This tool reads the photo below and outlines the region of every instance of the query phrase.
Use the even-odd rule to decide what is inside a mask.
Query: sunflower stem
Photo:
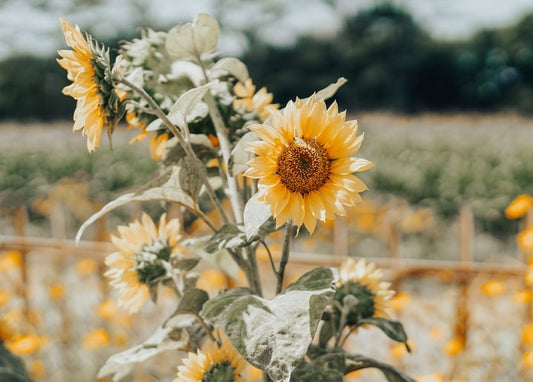
[[[289,219],[286,224],[283,243],[281,258],[279,266],[279,270],[277,274],[278,281],[277,283],[276,294],[278,294],[282,291],[284,275],[286,266],[288,263],[289,258],[289,254],[290,240],[292,232],[292,219]]]
[[[180,144],[187,154],[192,157],[197,157],[189,142],[184,138],[183,134],[169,119],[159,106],[145,90],[120,75],[117,80],[117,81],[129,87],[140,95],[150,106],[157,117],[161,119],[166,126],[178,140]],[[228,219],[206,176],[202,172],[201,176],[208,195],[211,201],[225,222],[228,222]]]

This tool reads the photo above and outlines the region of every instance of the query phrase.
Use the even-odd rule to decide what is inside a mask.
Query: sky
[[[31,53],[41,56],[54,56],[56,50],[65,47],[59,24],[59,18],[64,17],[73,24],[79,24],[82,30],[90,30],[94,37],[101,40],[115,36],[119,31],[128,30],[133,26],[171,25],[192,20],[197,13],[206,12],[218,18],[224,26],[220,49],[223,53],[231,55],[238,54],[245,46],[246,41],[237,30],[251,26],[258,30],[259,36],[274,45],[291,45],[302,33],[328,37],[336,33],[344,16],[376,4],[381,0],[334,0],[335,7],[328,5],[328,1],[314,0],[247,0],[100,0],[91,2],[101,4],[87,9],[87,0],[0,0],[0,59],[15,53]],[[533,0],[389,0],[395,4],[402,6],[412,13],[413,17],[435,37],[448,40],[466,38],[480,28],[510,25],[527,12],[533,12]],[[39,5],[44,3],[48,4],[47,9]],[[284,9],[277,14],[274,9]]]

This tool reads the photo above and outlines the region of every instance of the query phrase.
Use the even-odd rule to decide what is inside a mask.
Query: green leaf
[[[354,371],[359,370],[366,368],[377,368],[382,372],[389,382],[417,382],[406,374],[392,366],[362,355],[358,355],[346,354],[345,362],[345,366],[344,375]]]
[[[319,336],[318,338],[320,347],[325,348],[330,339],[334,336],[336,330],[334,321],[330,319],[331,320],[322,321],[322,325],[320,328]]]
[[[398,342],[404,343],[408,351],[410,352],[410,349],[407,343],[407,335],[405,331],[401,322],[384,318],[373,318],[360,319],[359,324],[370,324],[376,326],[380,329],[390,338]]]
[[[213,52],[216,48],[218,43],[220,32],[220,28],[216,19],[204,13],[197,16],[193,22],[174,27],[168,33],[165,45],[167,50],[170,55],[177,59],[188,60],[199,60],[202,55]]]
[[[91,216],[82,224],[77,233],[75,239],[76,243],[78,244],[84,231],[94,222],[107,213],[118,207],[134,201],[152,201],[156,200],[165,201],[176,203],[195,211],[197,206],[196,200],[192,194],[182,187],[181,183],[183,176],[181,175],[182,169],[178,166],[174,166],[162,175],[156,178],[135,192],[123,195],[108,203],[97,212]],[[186,187],[191,188],[191,184],[186,184]]]
[[[129,375],[136,363],[142,362],[164,351],[171,350],[187,350],[189,339],[189,335],[186,328],[194,323],[194,319],[187,321],[181,321],[179,325],[168,325],[165,327],[159,327],[154,334],[143,343],[111,356],[97,374],[97,378],[111,378],[115,382],[119,381]]]
[[[249,132],[242,136],[239,140],[235,145],[231,153],[229,164],[229,170],[232,176],[235,176],[247,170],[249,167],[247,163],[254,157],[253,153],[249,151],[250,143],[259,140],[256,134],[252,132]]]
[[[219,78],[226,75],[231,75],[236,78],[241,82],[245,82],[249,77],[248,69],[244,63],[240,60],[236,58],[232,57],[225,57],[216,62],[211,68],[211,78]]]
[[[229,253],[226,249],[215,251],[211,253],[205,250],[206,243],[211,239],[211,236],[203,236],[201,237],[191,238],[183,241],[182,244],[193,249],[195,253],[210,263],[215,265],[232,278],[237,279],[239,268]]]
[[[0,340],[0,381],[11,382],[31,382],[29,377],[24,366],[22,359],[10,353]]]
[[[293,382],[308,382],[313,381],[318,382],[343,382],[343,374],[339,371],[334,369],[328,368],[323,367],[314,363],[311,364],[304,361],[302,361],[294,371],[291,376],[290,381]]]
[[[190,143],[194,152],[199,159],[206,161],[216,156],[216,152],[208,137],[204,134],[190,134]],[[176,137],[173,137],[168,140],[165,148],[165,152],[163,156],[162,163],[166,166],[172,166],[179,162],[183,158],[187,155]]]
[[[170,109],[168,116],[169,120],[184,130],[190,119],[187,117],[192,114],[196,117],[205,114],[196,109],[199,107],[205,110],[205,106],[199,106],[202,99],[209,89],[214,83],[213,82],[193,88],[181,94],[177,100]]]
[[[288,382],[293,369],[298,365],[305,355],[314,335],[321,316],[334,291],[333,285],[337,277],[335,268],[318,268],[305,275],[282,293],[270,300],[254,295],[247,289],[232,290],[206,302],[200,314],[209,322],[215,326],[222,326],[235,347],[249,363],[267,372],[274,381]],[[311,285],[311,289],[304,288]]]
[[[236,225],[227,223],[222,226],[211,238],[206,244],[205,250],[208,252],[215,252],[222,249],[227,248],[234,248],[246,246],[248,243],[247,239],[244,233],[240,227]]]
[[[191,195],[196,199],[199,193],[200,189],[202,185],[202,181],[205,177],[205,167],[203,163],[199,159],[194,157],[186,156],[179,161],[177,165],[180,169],[179,174],[179,183],[183,191],[184,191]]]
[[[209,300],[209,296],[207,292],[201,289],[195,288],[191,288],[186,290],[183,296],[178,305],[176,312],[178,314],[198,314],[201,310],[205,302]]]
[[[243,214],[244,218],[244,231],[247,238],[250,239],[259,232],[259,231],[270,218],[272,215],[270,210],[270,206],[264,203],[258,201],[258,192],[249,199],[245,206]]]

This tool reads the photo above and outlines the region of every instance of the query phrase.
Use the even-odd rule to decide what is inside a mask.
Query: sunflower
[[[227,338],[220,346],[214,342],[207,345],[196,353],[189,353],[188,358],[183,361],[183,365],[179,366],[177,377],[173,382],[244,382],[244,378],[240,375],[246,369],[246,362],[233,347]]]
[[[77,101],[76,109],[74,113],[74,131],[82,129],[82,134],[87,136],[87,146],[90,153],[100,146],[100,141],[103,128],[107,128],[108,134],[112,133],[121,116],[121,100],[114,87],[111,77],[111,70],[108,52],[98,47],[97,43],[88,35],[86,40],[77,26],[75,28],[65,20],[61,18],[62,31],[67,44],[73,50],[59,50],[58,54],[63,58],[57,60],[60,66],[67,70],[67,77],[73,83],[63,89],[63,93],[72,97]]]
[[[247,177],[258,178],[259,200],[269,205],[277,226],[281,226],[291,218],[299,228],[303,223],[312,234],[316,225],[316,220],[324,221],[334,219],[336,215],[346,215],[345,207],[357,205],[361,201],[360,192],[367,190],[366,185],[352,173],[369,169],[373,164],[365,159],[350,157],[358,151],[363,139],[363,135],[357,136],[357,121],[345,121],[346,112],[339,113],[336,102],[327,109],[325,102],[317,99],[314,95],[308,99],[292,101],[281,111],[272,111],[270,124],[256,124],[249,128],[256,133],[260,140],[251,144],[251,151],[257,155],[248,163],[250,167],[246,172]]]
[[[344,300],[347,295],[352,295],[357,299],[357,303],[348,314],[346,323],[349,325],[355,325],[362,318],[390,318],[390,310],[389,301],[396,292],[389,289],[390,283],[381,281],[382,275],[382,271],[376,268],[375,263],[366,264],[365,260],[361,259],[356,263],[352,258],[348,258],[341,265],[339,269],[339,280],[334,299],[342,305]]]
[[[270,111],[278,109],[279,105],[277,104],[272,104],[273,97],[272,93],[268,93],[265,87],[261,88],[256,94],[255,90],[256,88],[249,77],[244,83],[238,82],[233,89],[234,93],[237,98],[233,101],[233,107],[236,109],[242,108],[247,111],[256,111],[261,121],[266,120],[270,113]]]
[[[181,226],[177,218],[166,222],[166,213],[161,216],[158,228],[148,215],[144,213],[141,222],[136,220],[127,226],[121,226],[117,228],[120,236],[111,236],[112,243],[120,250],[107,256],[105,262],[109,268],[104,275],[111,279],[110,285],[118,289],[119,306],[123,307],[131,313],[137,312],[149,297],[149,287],[151,283],[156,282],[167,273],[162,261],[169,262],[171,257],[185,252],[184,248],[180,247],[178,243],[181,238],[180,232]]]

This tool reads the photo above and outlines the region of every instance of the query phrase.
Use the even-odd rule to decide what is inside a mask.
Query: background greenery
[[[533,15],[526,15],[514,25],[507,28],[482,30],[466,41],[443,42],[432,38],[406,11],[391,5],[379,5],[346,18],[340,32],[331,41],[303,36],[293,46],[285,48],[269,46],[262,42],[254,29],[245,31],[250,47],[241,57],[248,65],[252,76],[258,85],[265,86],[274,93],[276,102],[284,103],[297,95],[305,96],[343,76],[350,80],[339,92],[337,98],[341,106],[355,112],[374,110],[386,110],[405,113],[458,110],[475,111],[513,110],[530,114],[533,102]],[[55,57],[39,58],[28,56],[15,56],[0,62],[0,120],[51,120],[71,117],[74,103],[71,99],[61,94],[61,89],[68,83],[63,69],[57,65]],[[137,34],[132,24],[132,30],[105,44],[117,48],[119,40],[135,38]]]

